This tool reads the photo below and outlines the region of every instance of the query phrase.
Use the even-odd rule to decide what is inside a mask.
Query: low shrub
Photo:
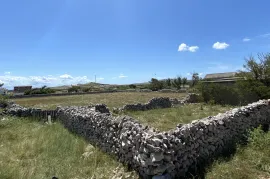
[[[203,102],[214,104],[219,104],[223,105],[227,104],[232,105],[245,105],[249,103],[257,101],[261,99],[266,99],[270,98],[270,88],[261,83],[261,82],[253,80],[240,80],[242,81],[238,81],[234,84],[230,85],[221,84],[207,83],[200,83],[197,85],[197,89],[201,95],[203,99]]]
[[[74,92],[78,92],[82,89],[81,88],[80,86],[72,86],[72,87],[68,89],[68,91],[69,93]]]
[[[239,97],[234,86],[227,86],[218,84],[200,83],[197,88],[200,92],[204,102],[214,104],[225,104],[238,105],[240,101]]]
[[[164,86],[163,82],[158,80],[159,79],[152,78],[150,82],[150,86],[149,86],[152,91],[156,91],[160,90],[164,88]]]
[[[130,83],[129,88],[136,89],[137,86],[133,84],[131,84]]]
[[[8,96],[0,95],[0,108],[4,108],[7,107],[8,103]]]
[[[57,92],[56,91],[50,88],[48,88],[45,86],[44,86],[41,88],[33,89],[25,91],[24,93],[25,95],[40,94],[49,94]]]

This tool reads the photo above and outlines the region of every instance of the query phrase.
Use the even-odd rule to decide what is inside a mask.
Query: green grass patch
[[[14,99],[15,102],[23,106],[29,107],[33,107],[45,109],[54,109],[58,106],[83,106],[91,104],[103,103],[107,105],[109,108],[116,107],[121,107],[126,104],[141,103],[145,103],[149,101],[151,99],[155,97],[166,97],[177,98],[181,99],[188,94],[182,93],[172,93],[150,92],[120,92],[118,93],[108,93],[92,94],[78,95],[62,96],[40,97],[28,98]]]
[[[125,112],[125,114],[133,117],[143,123],[143,124],[151,126],[163,131],[166,131],[175,128],[177,124],[182,123],[184,124],[189,123],[194,120],[196,120],[207,117],[208,116],[213,116],[231,109],[233,107],[229,106],[214,105],[198,104],[191,104],[187,105],[174,108],[154,109],[155,110],[143,111],[129,111]]]
[[[251,135],[250,140],[247,146],[239,146],[235,155],[231,159],[225,160],[226,159],[216,161],[213,165],[209,171],[206,176],[207,179],[261,179],[270,179],[270,132],[266,133],[259,129],[256,129]]]
[[[87,143],[81,138],[71,133],[62,127],[62,125],[58,123],[51,125],[47,125],[25,119],[21,120],[17,118],[6,118],[0,121],[0,179],[47,179],[56,176],[60,178],[78,178],[82,179],[91,178],[112,178],[117,174],[126,178],[136,178],[136,174],[126,172],[125,167],[113,158]]]

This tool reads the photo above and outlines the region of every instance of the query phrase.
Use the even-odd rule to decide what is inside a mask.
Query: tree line
[[[197,83],[198,85],[199,79],[200,81],[199,74],[197,73],[193,73],[190,81],[185,77],[181,78],[183,77],[178,76],[175,78],[170,78],[161,80],[155,79],[157,78],[152,78],[150,82],[149,88],[154,91],[160,90],[162,89],[175,88],[179,90],[188,86],[189,87],[194,87]]]

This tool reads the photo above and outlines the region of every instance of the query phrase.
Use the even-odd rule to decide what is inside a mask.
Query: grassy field
[[[238,147],[236,154],[231,158],[224,159],[222,160],[216,161],[213,165],[209,170],[206,176],[207,179],[270,179],[270,132],[266,133],[262,131],[257,129],[251,135],[250,140],[247,146],[242,146]]]
[[[16,118],[0,121],[0,178],[7,179],[31,179],[50,178],[54,176],[61,178],[76,178],[80,179],[89,178],[101,178],[116,179],[117,177],[128,178],[139,178],[134,172],[127,172],[124,166],[108,155],[88,144],[81,138],[70,133],[59,124],[47,125],[25,119],[21,120]],[[207,179],[270,179],[270,133],[264,133],[257,129],[251,136],[248,146],[239,146],[235,155],[229,158],[217,160],[207,171],[206,176]],[[43,108],[53,108],[59,105],[85,105],[99,103],[104,103],[111,107],[119,107],[127,103],[147,102],[150,98],[164,96],[180,98],[186,94],[168,93],[113,93],[111,94],[101,94],[73,96],[16,99],[16,102],[22,105],[27,106]],[[143,123],[154,127],[164,131],[175,128],[178,123],[186,123],[209,116],[213,116],[233,108],[229,106],[191,104],[182,107],[133,112],[126,112],[124,113],[137,119]]]
[[[138,120],[142,123],[156,128],[160,130],[165,131],[175,128],[177,124],[181,123],[186,124],[184,123],[189,123],[194,120],[200,119],[209,116],[213,116],[219,114],[217,113],[222,113],[232,108],[231,106],[209,105],[194,104],[191,104],[180,107],[173,108],[157,109],[146,111],[140,111],[130,112],[132,111],[125,112],[125,114],[133,117]]]
[[[74,105],[79,106],[93,104],[102,103],[106,104],[109,108],[116,107],[121,107],[126,104],[131,103],[143,103],[148,102],[151,98],[156,97],[164,97],[181,98],[187,95],[188,94],[182,93],[171,93],[151,92],[123,92],[119,93],[113,93],[91,94],[84,95],[62,96],[42,97],[15,99],[14,101],[19,104],[24,106],[41,108],[46,109],[55,109],[55,107],[60,105],[63,106],[67,106]]]
[[[52,125],[48,125],[26,119],[12,118],[8,118],[0,120],[0,179],[46,179],[55,176],[62,178],[75,179],[98,178],[117,179],[122,176],[122,179],[127,178],[138,178],[135,172],[127,172],[124,166],[108,155],[90,145],[81,138],[69,132],[58,123]],[[238,147],[236,154],[231,158],[224,159],[216,161],[208,170],[205,178],[210,179],[270,179],[270,133],[264,133],[257,130],[253,132],[248,145]],[[181,117],[181,120],[185,123],[198,118],[211,115],[228,109],[230,107],[212,106],[203,106],[203,110],[201,111],[200,105],[191,105],[183,107],[183,112],[178,112]],[[159,119],[159,114],[164,115],[164,113],[152,113],[156,115],[156,119]],[[172,108],[172,113],[179,108]]]
[[[99,179],[106,178],[111,179],[122,176],[125,178],[138,178],[134,172],[126,172],[124,167],[110,156],[87,144],[83,139],[72,134],[65,129],[59,124],[47,125],[25,119],[21,120],[17,118],[10,119],[8,118],[5,120],[0,120],[0,179],[48,179],[55,175],[61,179],[81,179],[92,178]]]

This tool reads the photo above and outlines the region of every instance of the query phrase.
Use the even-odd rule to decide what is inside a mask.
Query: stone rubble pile
[[[6,109],[5,109],[4,113],[9,115],[23,117],[27,117],[31,116],[31,113],[33,109],[29,108],[26,108],[21,106],[17,104],[11,103],[11,105],[10,103]]]
[[[199,95],[194,93],[189,93],[187,96],[180,100],[176,98],[171,98],[170,100],[172,104],[172,106],[176,106],[183,105],[191,103],[196,103],[200,102],[199,99]]]
[[[199,101],[199,95],[195,93],[190,93],[180,101],[184,102],[182,103],[198,103]]]
[[[92,107],[94,107],[96,112],[105,113],[110,113],[109,108],[104,104],[97,104]]]
[[[118,113],[124,111],[144,111],[153,109],[162,108],[168,108],[172,107],[172,102],[171,104],[170,98],[166,97],[160,97],[158,98],[153,98],[147,103],[143,104],[139,103],[135,104],[129,104],[125,105],[121,108],[113,108],[113,112],[116,113]]]
[[[135,104],[127,104],[120,108],[113,108],[113,112],[116,113],[122,112],[125,111],[144,111],[153,109],[164,108],[168,108],[173,107],[177,105],[183,105],[187,103],[194,103],[198,102],[198,95],[193,93],[191,93],[186,96],[186,97],[181,100],[180,100],[176,98],[160,97],[151,99],[148,103],[143,104],[139,103]]]

